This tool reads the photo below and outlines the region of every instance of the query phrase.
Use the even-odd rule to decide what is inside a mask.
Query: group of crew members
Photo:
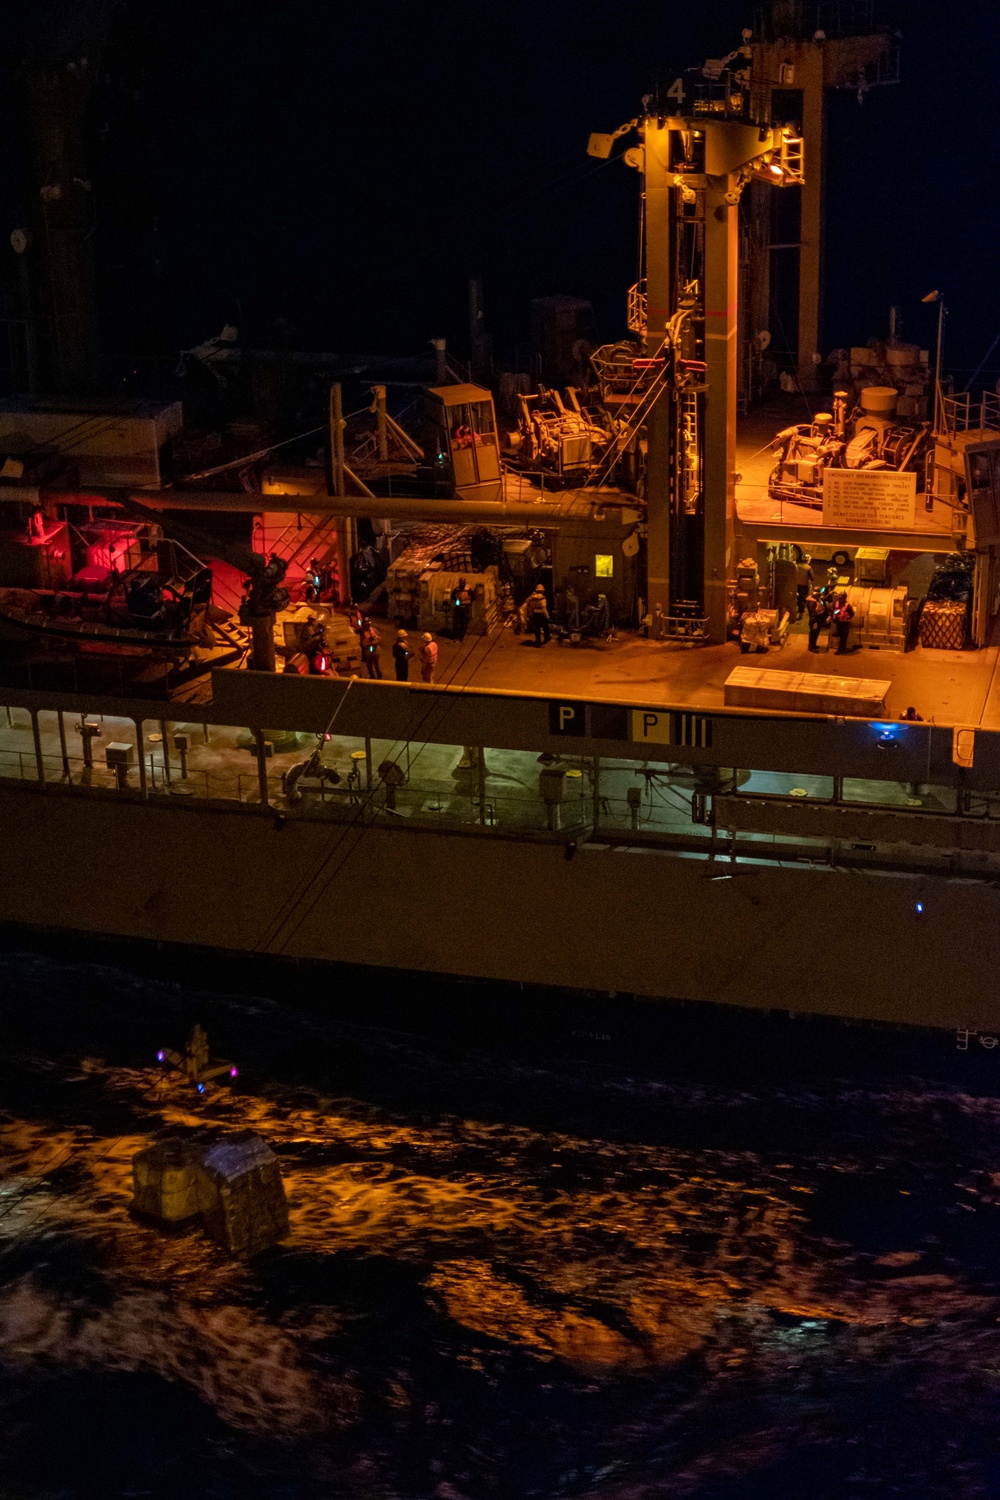
[[[396,681],[409,681],[411,657],[418,656],[421,680],[428,685],[435,682],[439,648],[431,632],[423,631],[419,648],[411,649],[408,630],[400,628],[391,647]],[[369,679],[383,679],[380,651],[380,634],[371,617],[355,605],[350,607],[348,619],[359,639],[362,663]],[[459,644],[465,640],[472,607],[472,596],[464,578],[460,578],[451,598],[451,635]],[[325,632],[321,621],[316,621],[314,630],[304,648],[310,664],[310,671],[323,674],[327,671],[329,660],[325,645]],[[320,578],[311,561],[305,576],[305,595],[309,602],[319,601]]]
[[[831,644],[834,637],[837,641],[836,654],[840,655],[847,654],[849,633],[855,612],[846,592],[833,590],[825,587],[818,590],[814,588],[810,590],[805,599],[805,609],[808,614],[808,648],[811,653],[819,651],[819,636],[823,630],[829,630]]]
[[[370,616],[361,616],[359,634],[363,663],[370,679],[383,679],[380,655],[380,635]],[[419,658],[421,680],[427,684],[434,684],[439,648],[431,632],[423,632],[419,649],[416,653]],[[409,680],[410,661],[412,655],[408,632],[404,629],[398,629],[392,648],[392,654],[396,680],[403,683]]]

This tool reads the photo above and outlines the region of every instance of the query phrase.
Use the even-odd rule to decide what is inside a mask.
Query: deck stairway
[[[601,485],[608,481],[618,461],[638,436],[655,404],[670,384],[669,365],[665,361],[635,372],[627,391],[618,392],[618,408],[615,435],[587,480],[588,486]]]
[[[304,513],[288,522],[285,515],[271,515],[264,513],[255,529],[255,549],[268,557],[277,556],[289,564],[285,581],[294,594],[302,586],[309,561],[315,558],[320,568],[330,570],[335,594],[339,577],[337,519],[329,516],[315,517]]]

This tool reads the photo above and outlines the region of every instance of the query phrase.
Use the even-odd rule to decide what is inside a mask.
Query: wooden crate
[[[739,666],[731,672],[724,686],[725,705],[792,712],[813,713],[869,718],[884,716],[885,698],[891,685],[890,681],[787,671],[763,667]]]

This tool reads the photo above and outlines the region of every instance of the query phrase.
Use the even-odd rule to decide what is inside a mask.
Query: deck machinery
[[[789,126],[755,118],[748,69],[724,70],[712,81],[679,76],[662,95],[663,106],[647,100],[647,112],[611,133],[591,135],[588,154],[608,158],[617,139],[636,133],[639,139],[624,152],[624,161],[643,174],[645,276],[630,297],[630,323],[645,345],[635,361],[631,409],[605,459],[608,464],[646,429],[645,497],[648,511],[646,604],[657,635],[693,641],[723,642],[727,635],[728,579],[733,570],[737,351],[738,207],[743,188],[754,176],[781,187],[803,182],[802,141]]]

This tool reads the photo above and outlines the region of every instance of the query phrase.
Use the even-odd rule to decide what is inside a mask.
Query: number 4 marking
[[[685,92],[682,77],[677,77],[667,92],[665,97],[675,99],[679,104],[683,104],[685,97]]]

